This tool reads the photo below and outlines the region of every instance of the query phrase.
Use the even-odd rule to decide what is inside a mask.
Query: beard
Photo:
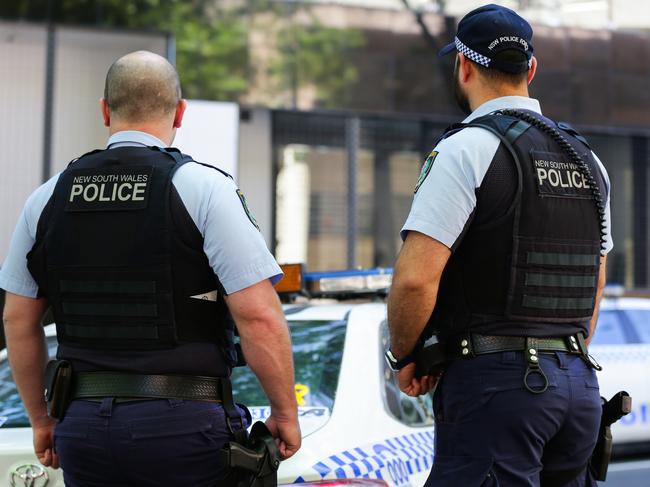
[[[460,84],[458,71],[459,67],[458,59],[456,59],[453,76],[454,78],[454,96],[458,106],[464,114],[469,115],[472,111],[470,105],[469,98],[462,88]]]

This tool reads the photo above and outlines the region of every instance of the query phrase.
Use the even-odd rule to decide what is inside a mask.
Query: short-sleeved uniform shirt
[[[218,277],[228,295],[267,279],[275,283],[282,277],[282,271],[269,251],[261,234],[253,223],[233,180],[218,171],[197,163],[187,163],[180,167],[174,175],[172,182],[188,212],[204,240],[203,249],[213,270]],[[34,191],[28,199],[16,226],[8,254],[0,270],[0,288],[12,293],[31,298],[37,297],[38,287],[27,268],[27,254],[34,245],[38,221],[45,206],[52,195],[59,176],[58,174]],[[126,146],[149,146],[166,147],[164,143],[152,135],[137,131],[123,131],[113,134],[108,141],[108,149]]]
[[[442,140],[435,148],[423,169],[409,215],[401,231],[401,239],[406,239],[409,231],[417,231],[435,239],[454,251],[460,243],[464,234],[476,215],[477,193],[500,148],[500,140],[492,133],[484,129],[476,127],[468,127]],[[541,114],[541,110],[538,100],[517,96],[509,96],[490,100],[479,107],[462,122],[466,123],[500,109],[519,109],[528,110]],[[606,169],[595,155],[607,187],[605,223],[605,244],[601,254],[607,254],[613,247],[610,222],[610,184]]]

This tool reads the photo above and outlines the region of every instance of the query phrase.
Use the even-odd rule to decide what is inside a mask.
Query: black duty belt
[[[473,333],[445,338],[441,349],[445,361],[468,358],[486,354],[511,351],[523,351],[529,360],[531,356],[535,357],[530,362],[537,362],[537,354],[564,352],[582,356],[588,364],[597,370],[601,368],[588,353],[584,337],[581,333],[560,337],[553,337],[545,338],[484,335]]]
[[[110,372],[81,372],[74,374],[73,399],[112,397],[149,399],[154,398],[170,398],[192,400],[221,402],[230,389],[228,378],[194,376],[172,375],[147,375]],[[223,390],[227,384],[228,391]]]
[[[447,342],[447,346],[453,354],[461,357],[469,355],[479,355],[499,352],[512,351],[524,351],[528,348],[527,343],[530,343],[531,338],[521,337],[484,335],[478,334],[472,334],[468,337],[455,339]],[[534,338],[535,349],[540,353],[565,352],[580,354],[580,348],[579,338],[575,335],[571,335],[566,337],[550,338]]]

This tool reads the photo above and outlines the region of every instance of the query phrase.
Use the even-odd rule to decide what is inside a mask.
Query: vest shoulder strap
[[[105,150],[106,149],[95,149],[84,154],[71,160],[67,165],[67,167],[69,167],[76,162],[84,157],[96,154],[101,152]]]
[[[562,130],[575,138],[581,142],[591,151],[591,147],[588,142],[586,138],[579,133],[576,129],[566,122],[560,121],[555,124]]]
[[[182,165],[188,162],[192,162],[209,168],[215,170],[219,172],[230,179],[234,179],[230,174],[215,166],[214,166],[194,160],[192,157],[179,151],[178,149],[170,147],[171,148],[166,148],[152,147],[159,151],[167,154],[171,157],[177,162],[177,166],[176,170]]]
[[[234,180],[233,176],[228,173],[225,171],[215,166],[193,160],[191,161],[195,163],[209,168],[215,170],[219,172],[228,178],[229,178]]]

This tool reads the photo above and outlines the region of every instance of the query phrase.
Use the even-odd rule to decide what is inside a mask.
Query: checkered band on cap
[[[471,60],[486,67],[489,67],[491,59],[471,49],[464,44],[455,36],[455,44],[458,52],[462,53]]]

